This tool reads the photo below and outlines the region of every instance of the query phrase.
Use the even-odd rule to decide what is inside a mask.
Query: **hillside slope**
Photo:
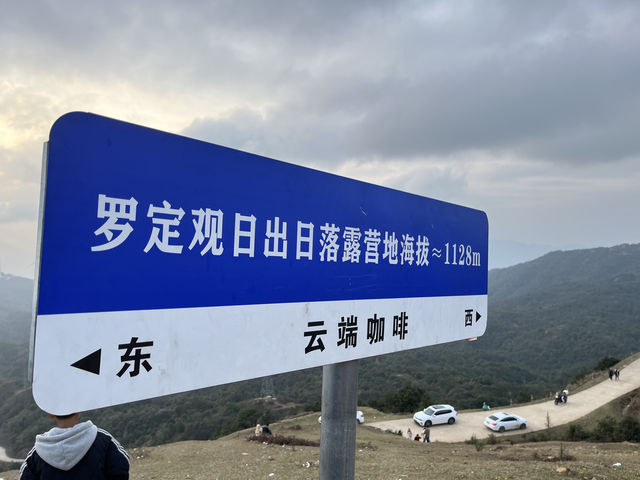
[[[605,478],[624,480],[637,480],[640,463],[637,446],[628,442],[612,444],[558,442],[512,443],[498,439],[496,444],[478,446],[468,443],[451,444],[438,442],[427,444],[408,440],[404,437],[369,427],[364,424],[356,427],[355,478],[375,480],[391,479],[418,480],[428,478],[540,480],[567,476],[578,479]],[[152,447],[130,448],[131,466],[131,480],[150,479],[164,480],[186,478],[193,480],[299,479],[318,480],[319,474],[320,448],[316,446],[284,445],[249,440],[253,429],[247,429],[213,441],[188,441]],[[320,442],[320,427],[315,414],[288,419],[272,426],[276,435]],[[0,474],[6,480],[18,480],[18,470]],[[365,417],[370,418],[381,413],[365,408]],[[567,469],[562,476],[556,470],[561,468]]]
[[[484,401],[494,404],[506,404],[544,397],[564,385],[574,374],[589,370],[605,355],[623,358],[636,351],[640,341],[640,245],[623,245],[618,247],[551,253],[533,261],[489,272],[489,307],[487,332],[475,342],[457,342],[361,360],[359,367],[359,401],[361,405],[384,406],[389,398],[407,385],[423,391],[419,402],[450,402],[460,409],[476,408]],[[215,438],[254,424],[260,418],[273,420],[292,413],[320,409],[321,369],[316,368],[109,408],[91,413],[92,418],[109,430],[113,430],[127,445],[147,445],[181,440]],[[28,390],[22,390],[27,357],[32,281],[11,277],[0,282],[0,356],[0,443],[13,456],[20,456],[30,447],[33,435],[47,426],[47,420],[35,406]],[[277,401],[259,399],[267,395],[277,395]]]

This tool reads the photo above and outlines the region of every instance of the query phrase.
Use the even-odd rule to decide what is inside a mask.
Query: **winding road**
[[[556,406],[552,400],[541,403],[512,407],[503,407],[493,408],[492,411],[505,411],[527,418],[528,426],[524,432],[529,432],[547,429],[547,414],[551,427],[556,426],[576,420],[617,398],[640,387],[640,358],[620,370],[620,379],[611,381],[607,379],[587,389],[575,394],[570,393],[567,404]],[[487,437],[492,432],[483,425],[484,420],[490,412],[480,411],[475,411],[467,413],[459,413],[455,425],[437,425],[432,427],[430,434],[431,441],[452,442],[458,442],[469,440],[474,434],[477,439]],[[396,431],[401,430],[404,434],[410,427],[414,432],[421,433],[421,428],[409,418],[396,420],[370,423],[368,425],[379,429]],[[517,430],[496,435],[522,434],[523,430]]]
[[[21,459],[15,459],[7,456],[6,451],[3,447],[0,447],[0,461],[7,462],[12,462],[21,463],[24,461]]]

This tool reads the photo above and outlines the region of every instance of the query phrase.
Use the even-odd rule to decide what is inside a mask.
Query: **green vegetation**
[[[597,363],[594,369],[595,370],[607,370],[612,367],[616,365],[620,360],[616,358],[607,356],[605,356]]]
[[[372,400],[369,405],[370,406],[385,412],[396,413],[412,413],[430,404],[430,399],[421,388],[411,385],[407,385],[394,393],[388,391],[380,402]]]
[[[569,425],[567,434],[566,436],[568,440],[575,441],[618,442],[625,441],[640,443],[640,421],[632,417],[628,416],[623,417],[619,420],[609,416],[600,420],[594,428],[590,430],[586,429],[579,424],[573,424]]]

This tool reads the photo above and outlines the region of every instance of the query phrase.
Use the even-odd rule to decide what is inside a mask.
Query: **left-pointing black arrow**
[[[98,375],[100,374],[101,352],[101,348],[70,365],[73,367]]]

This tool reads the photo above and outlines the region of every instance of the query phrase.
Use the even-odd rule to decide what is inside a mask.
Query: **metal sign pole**
[[[358,360],[323,366],[322,399],[322,416],[320,458],[320,480],[353,480],[355,475],[356,412],[357,405]]]

